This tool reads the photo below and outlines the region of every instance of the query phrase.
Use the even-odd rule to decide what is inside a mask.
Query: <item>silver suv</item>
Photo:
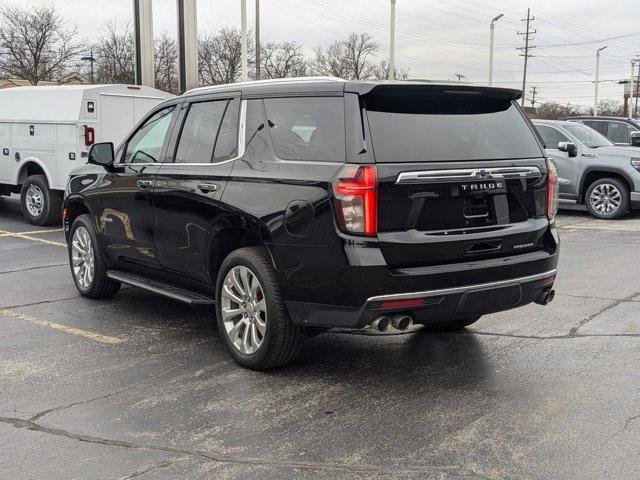
[[[571,204],[584,204],[592,216],[602,219],[612,219],[622,217],[631,209],[640,209],[640,149],[633,147],[616,146],[609,140],[594,130],[582,124],[566,121],[532,120],[544,143],[547,153],[554,161],[558,169],[560,196],[560,206]]]

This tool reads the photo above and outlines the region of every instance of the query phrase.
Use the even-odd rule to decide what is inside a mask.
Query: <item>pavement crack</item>
[[[132,389],[134,387],[129,387],[131,388],[123,389],[100,396],[85,400],[73,402],[69,404],[55,407],[45,410],[36,414],[29,418],[29,421],[34,422],[39,419],[51,413],[62,411],[78,405],[84,405],[96,401],[105,399]]]
[[[157,469],[167,467],[174,463],[177,460],[175,459],[171,460],[164,460],[141,470],[135,472],[124,477],[120,477],[119,480],[129,480],[151,472]]]
[[[607,311],[623,303],[628,302],[639,295],[640,295],[640,292],[636,292],[623,298],[614,301],[606,305],[597,311],[589,315],[583,319],[575,326],[570,330],[569,335],[572,336],[576,334],[579,329],[598,316]]]
[[[623,428],[625,430],[627,430],[629,426],[633,421],[638,419],[640,418],[640,414],[638,415],[628,417]]]
[[[396,475],[433,474],[437,473],[480,478],[487,480],[495,480],[495,477],[489,477],[466,468],[451,466],[408,465],[386,466],[361,463],[348,463],[336,461],[301,461],[237,457],[205,451],[193,450],[153,444],[146,444],[112,439],[77,433],[54,427],[45,426],[28,419],[0,416],[0,423],[8,424],[14,427],[67,438],[93,444],[132,449],[154,451],[193,457],[221,463],[282,469],[297,469],[315,471],[341,471],[377,474]]]
[[[33,306],[53,303],[66,301],[76,299],[81,295],[77,294],[76,296],[65,298],[55,299],[35,302],[15,305],[7,306],[1,306],[0,309],[10,310],[11,309],[15,309]]]

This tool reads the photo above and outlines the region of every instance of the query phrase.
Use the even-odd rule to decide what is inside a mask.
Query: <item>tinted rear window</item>
[[[408,95],[365,95],[365,101],[375,155],[377,162],[413,162],[438,161],[490,160],[540,157],[543,153],[534,135],[513,102],[508,99],[456,94],[414,94]]]

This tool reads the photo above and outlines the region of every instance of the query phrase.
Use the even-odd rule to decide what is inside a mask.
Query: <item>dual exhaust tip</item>
[[[552,301],[554,299],[555,295],[555,290],[551,289],[548,289],[543,291],[540,295],[534,302],[540,305],[546,305]]]
[[[380,332],[385,332],[392,328],[401,331],[407,331],[413,324],[413,318],[407,314],[395,314],[390,316],[384,315],[377,316],[369,325],[373,329]]]

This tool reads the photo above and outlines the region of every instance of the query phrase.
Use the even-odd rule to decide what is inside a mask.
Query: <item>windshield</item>
[[[613,143],[593,129],[581,124],[573,124],[564,125],[564,128],[582,143],[591,148],[595,148],[614,145]]]

